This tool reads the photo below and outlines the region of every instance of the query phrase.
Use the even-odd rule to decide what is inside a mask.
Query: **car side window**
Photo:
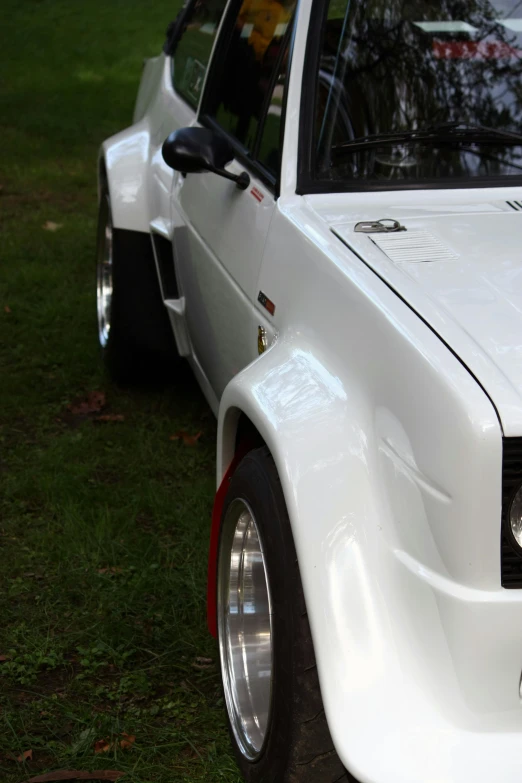
[[[262,146],[264,161],[273,162],[278,154],[279,140],[279,130],[284,82],[279,83],[279,76],[286,67],[286,58],[282,56],[287,49],[288,34],[297,0],[243,0],[224,56],[217,59],[214,70],[211,94],[207,114],[240,143],[250,155],[254,154],[264,115],[268,112],[263,134]]]
[[[196,0],[187,11],[183,21],[183,26],[172,57],[172,74],[174,88],[193,108],[197,109],[214,42],[227,0]]]
[[[290,45],[290,37],[287,32],[286,39],[273,72],[272,80],[265,103],[264,114],[261,128],[254,155],[255,158],[275,179],[279,173],[282,148],[282,128],[284,100],[287,80]]]

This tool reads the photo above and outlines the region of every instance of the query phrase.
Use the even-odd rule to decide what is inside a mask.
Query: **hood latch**
[[[354,231],[368,234],[373,233],[392,233],[402,231],[407,231],[406,227],[402,226],[397,220],[391,219],[382,219],[375,221],[366,221],[358,222],[355,226]]]

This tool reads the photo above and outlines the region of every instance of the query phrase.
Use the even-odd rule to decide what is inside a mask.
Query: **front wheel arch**
[[[216,589],[218,548],[221,524],[221,517],[224,503],[230,481],[243,458],[248,452],[266,445],[265,441],[259,431],[251,420],[240,408],[230,407],[226,412],[218,437],[217,460],[217,488],[213,505],[208,560],[207,583],[207,624],[211,635],[217,638],[217,627],[216,618],[217,596]]]
[[[356,783],[355,779],[344,769],[333,745],[323,707],[313,646],[291,526],[277,467],[268,448],[264,446],[248,451],[229,480],[221,516],[222,532],[220,536],[217,582],[219,599],[217,607],[221,663],[231,738],[236,758],[245,779],[253,783],[269,780],[279,783],[301,780],[305,783],[320,780],[326,783]],[[265,630],[268,610],[270,619],[270,630],[259,638],[261,619]],[[244,614],[239,608],[241,595],[249,608]],[[269,695],[262,687],[270,671]],[[241,587],[241,575],[245,576],[246,588]],[[244,531],[243,517],[247,517],[248,525]],[[251,527],[254,535],[246,536]],[[237,649],[244,651],[238,658]]]
[[[218,488],[232,463],[238,464],[238,455],[241,459],[248,451],[266,445],[265,439],[254,423],[244,411],[237,407],[230,407],[225,413],[218,437],[217,470],[217,482]]]

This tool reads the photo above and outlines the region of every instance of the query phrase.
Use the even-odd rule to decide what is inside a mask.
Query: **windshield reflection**
[[[440,123],[457,122],[522,133],[522,2],[475,0],[429,3],[416,0],[374,0],[365,3],[346,0],[331,0],[323,36],[316,92],[315,140],[317,177],[332,179],[358,178],[399,180],[471,177],[489,177],[522,174],[522,146],[502,142],[488,143],[459,139],[436,145],[418,141],[385,144],[365,150],[332,151],[344,142],[372,134],[424,128]]]

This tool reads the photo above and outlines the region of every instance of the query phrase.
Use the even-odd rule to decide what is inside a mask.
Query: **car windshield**
[[[522,1],[459,0],[452,2],[417,0],[330,0],[321,36],[316,85],[314,135],[314,177],[331,180],[397,180],[408,181],[483,178],[522,175],[522,114]]]

